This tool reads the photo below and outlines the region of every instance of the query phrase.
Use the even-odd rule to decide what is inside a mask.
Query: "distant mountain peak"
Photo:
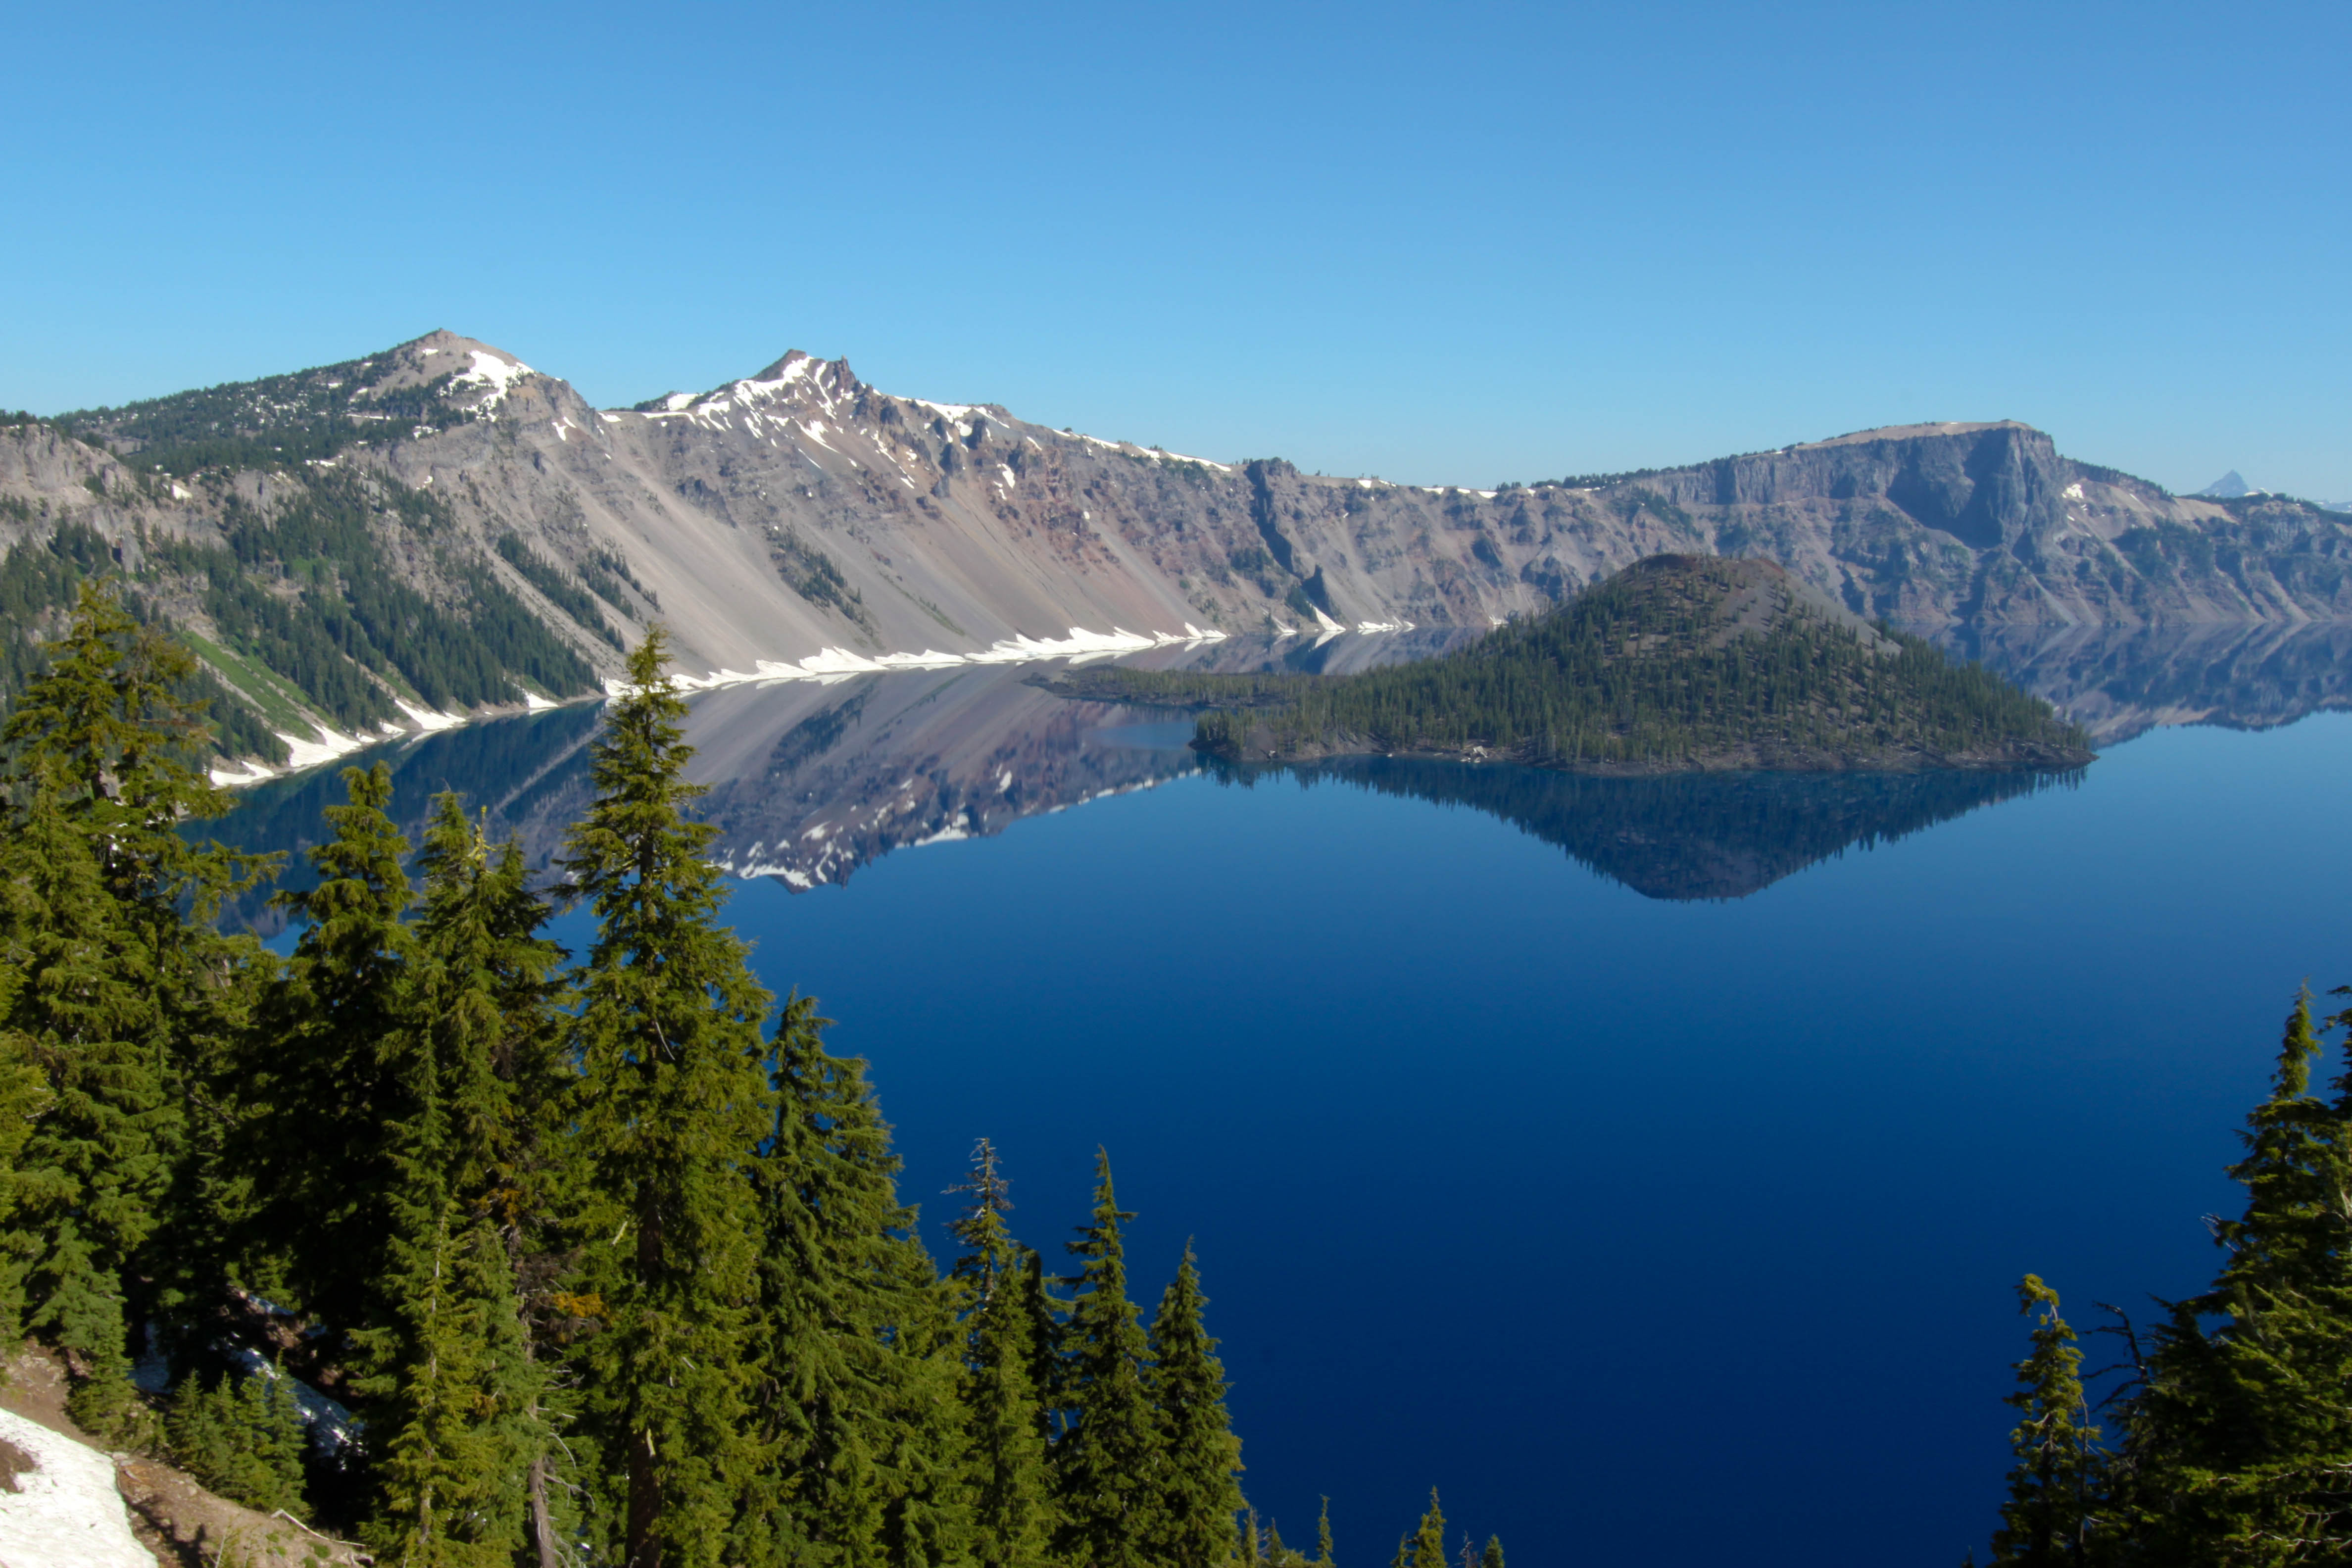
[[[2238,471],[2231,469],[2205,488],[2193,493],[2198,497],[2218,499],[2233,499],[2254,493]]]

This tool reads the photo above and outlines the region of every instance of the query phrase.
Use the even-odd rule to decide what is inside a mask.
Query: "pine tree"
[[[227,1034],[240,1027],[259,948],[250,940],[222,940],[206,923],[219,900],[263,873],[267,861],[194,844],[183,832],[189,822],[220,815],[227,800],[194,765],[205,738],[200,711],[174,694],[194,668],[187,653],[131,617],[110,588],[85,584],[68,632],[50,647],[50,672],[26,686],[0,733],[8,753],[5,887],[0,889],[0,950],[15,972],[5,1024],[17,1033],[50,1092],[21,1152],[24,1206],[5,1238],[12,1299],[21,1287],[31,1326],[60,1344],[75,1372],[74,1413],[115,1441],[135,1440],[142,1407],[128,1384],[128,1298],[134,1286],[152,1301],[179,1272],[163,1257],[186,1228],[160,1223],[189,1164],[184,1107]]]
[[[2230,1256],[2211,1290],[2171,1306],[2142,1368],[2142,1385],[2123,1412],[2126,1439],[2116,1511],[2118,1535],[2154,1561],[2289,1562],[2352,1532],[2352,1495],[2342,1483],[2352,1468],[2352,1226],[2341,1198],[2352,1186],[2352,1068],[2337,1083],[2341,1098],[2330,1106],[2309,1093],[2311,1064],[2318,1050],[2306,994],[2298,997],[2286,1026],[2270,1098],[2247,1119],[2246,1154],[2229,1173],[2249,1189],[2242,1217],[2214,1226]]]
[[[404,864],[410,847],[386,813],[393,795],[389,768],[380,762],[372,770],[344,769],[347,803],[325,810],[333,836],[310,852],[316,886],[276,894],[272,903],[303,923],[290,960],[263,1006],[247,1091],[259,1117],[252,1247],[268,1289],[341,1332],[385,1329],[378,1280],[386,1265],[401,1131],[421,1113],[414,1059],[419,963],[408,918],[413,889]]]
[[[564,867],[599,922],[580,981],[582,1005],[572,1036],[582,1070],[575,1117],[593,1194],[582,1294],[596,1297],[604,1326],[587,1343],[592,1418],[624,1503],[616,1559],[627,1568],[690,1568],[720,1562],[754,1457],[747,1428],[755,1344],[761,1206],[748,1166],[774,1120],[761,1027],[773,1000],[751,975],[745,945],[719,923],[724,875],[705,858],[716,829],[687,821],[682,810],[701,790],[685,780],[684,702],[664,671],[666,635],[656,626],[629,658],[630,690],[613,704],[591,756],[595,802],[570,836]]]
[[[2084,1563],[2097,1510],[2102,1457],[2096,1446],[2099,1431],[2088,1423],[2074,1332],[2059,1314],[2059,1297],[2038,1278],[2028,1274],[2018,1287],[2021,1312],[2038,1315],[2032,1334],[2032,1352],[2017,1365],[2019,1387],[2007,1400],[2021,1413],[2011,1439],[2017,1461],[2010,1475],[2010,1500],[2002,1509],[2003,1526],[1993,1536],[1994,1563],[2045,1568]]]
[[[840,1563],[886,1563],[908,1567],[958,1559],[969,1551],[971,1526],[964,1414],[957,1393],[962,1363],[952,1300],[923,1250],[907,1234],[915,1215],[896,1199],[897,1161],[859,1062],[825,1052],[813,1002],[796,996],[785,1005],[773,1045],[774,1121],[754,1163],[762,1225],[757,1408],[762,1472],[747,1498],[742,1558],[749,1563],[783,1562],[812,1554]]]
[[[968,1192],[973,1200],[949,1229],[966,1248],[950,1273],[959,1292],[965,1347],[962,1402],[967,1415],[972,1479],[974,1555],[983,1568],[1039,1568],[1047,1563],[1055,1521],[1044,1414],[1032,1379],[1034,1326],[1023,1289],[1028,1254],[1012,1238],[1004,1216],[1012,1209],[1008,1189],[992,1144],[983,1137],[974,1148],[972,1175],[950,1192]]]
[[[1055,1542],[1059,1554],[1094,1568],[1143,1568],[1160,1528],[1151,1512],[1151,1489],[1160,1460],[1159,1436],[1144,1380],[1147,1346],[1135,1307],[1128,1297],[1120,1226],[1134,1215],[1117,1208],[1108,1154],[1098,1152],[1093,1219],[1068,1249],[1083,1262],[1065,1334],[1070,1426],[1054,1449],[1057,1501],[1064,1520]]]
[[[1433,1487],[1428,1509],[1422,1519],[1412,1541],[1412,1556],[1414,1568],[1445,1568],[1444,1530],[1446,1522],[1441,1510],[1437,1490]]]
[[[289,1379],[274,1368],[205,1383],[191,1375],[174,1390],[165,1417],[165,1431],[174,1461],[213,1491],[257,1510],[304,1513],[302,1456],[307,1441]]]
[[[1490,1535],[1480,1558],[1480,1568],[1505,1568],[1504,1552],[1498,1536]]]
[[[417,931],[414,1021],[400,1035],[409,1118],[393,1131],[390,1215],[394,1227],[376,1329],[359,1336],[380,1372],[360,1386],[384,1402],[370,1419],[386,1433],[376,1467],[382,1493],[371,1532],[383,1560],[425,1568],[469,1568],[510,1561],[522,1540],[534,1467],[551,1447],[541,1411],[545,1379],[526,1339],[519,1277],[528,1242],[520,1233],[534,1215],[532,1163],[562,1081],[548,973],[558,955],[536,932],[546,910],[527,887],[519,849],[510,842],[495,859],[452,794],[437,796],[422,858],[426,892]]]
[[[1318,1549],[1315,1560],[1318,1568],[1334,1568],[1333,1539],[1329,1519],[1328,1496],[1321,1498],[1321,1505],[1318,1527]]]
[[[1173,1568],[1214,1568],[1235,1510],[1244,1505],[1235,1473],[1241,1468],[1240,1444],[1233,1433],[1224,1400],[1226,1383],[1202,1319],[1207,1299],[1201,1292],[1195,1255],[1189,1240],[1176,1278],[1166,1289],[1150,1329],[1148,1391],[1156,1409],[1159,1463],[1151,1477],[1151,1496],[1145,1510],[1156,1527],[1150,1548],[1153,1562]]]

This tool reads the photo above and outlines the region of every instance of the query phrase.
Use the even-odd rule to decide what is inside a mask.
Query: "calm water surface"
[[[1433,1484],[1458,1528],[1499,1533],[1519,1564],[1951,1563],[1989,1535],[2002,1483],[2019,1274],[2043,1273],[2078,1321],[2199,1285],[2215,1261],[2199,1216],[2236,1202],[2221,1173],[2296,984],[2352,982],[2352,717],[2323,712],[2272,731],[2159,728],[2112,747],[2079,784],[2000,797],[1774,795],[1772,780],[1650,797],[1476,771],[1237,786],[1189,772],[1148,717],[1035,706],[1012,688],[878,685],[855,690],[713,696],[697,712],[731,863],[750,871],[731,908],[768,984],[820,997],[837,1048],[868,1056],[935,1252],[966,1150],[984,1134],[1005,1152],[1023,1238],[1052,1252],[1083,1216],[1097,1144],[1113,1156],[1140,1299],[1152,1300],[1193,1237],[1225,1354],[1252,1500],[1300,1542],[1328,1493],[1343,1563],[1382,1563]],[[578,718],[534,730],[446,736],[400,753],[404,805],[456,782],[530,832],[577,800]],[[283,844],[316,801],[298,784],[256,798],[247,830]],[[814,847],[862,835],[860,851],[819,862]]]

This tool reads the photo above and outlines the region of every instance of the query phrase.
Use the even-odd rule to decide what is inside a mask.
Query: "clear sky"
[[[723,382],[800,346],[902,395],[1003,404],[1021,416],[1222,458],[1282,454],[1309,469],[1464,485],[1678,462],[1904,421],[2019,417],[2053,431],[2063,451],[2191,489],[2236,467],[2256,486],[2352,499],[2352,5],[2326,4],[1747,5],[9,5],[0,120],[9,233],[0,250],[0,405],[53,412],[352,357],[442,326],[501,345],[606,405]]]

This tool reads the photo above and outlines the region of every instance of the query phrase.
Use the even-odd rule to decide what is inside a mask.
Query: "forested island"
[[[1745,770],[1804,772],[2074,768],[2093,761],[2085,735],[2042,702],[1979,666],[1955,661],[1926,641],[1864,622],[1770,561],[1664,554],[1643,560],[1549,612],[1501,626],[1472,645],[1437,658],[1341,676],[1083,668],[1039,678],[1039,684],[1066,696],[1199,709],[1194,749],[1227,763],[1297,763],[1335,756],[1381,754],[1509,761],[1581,773],[1656,773]]]

